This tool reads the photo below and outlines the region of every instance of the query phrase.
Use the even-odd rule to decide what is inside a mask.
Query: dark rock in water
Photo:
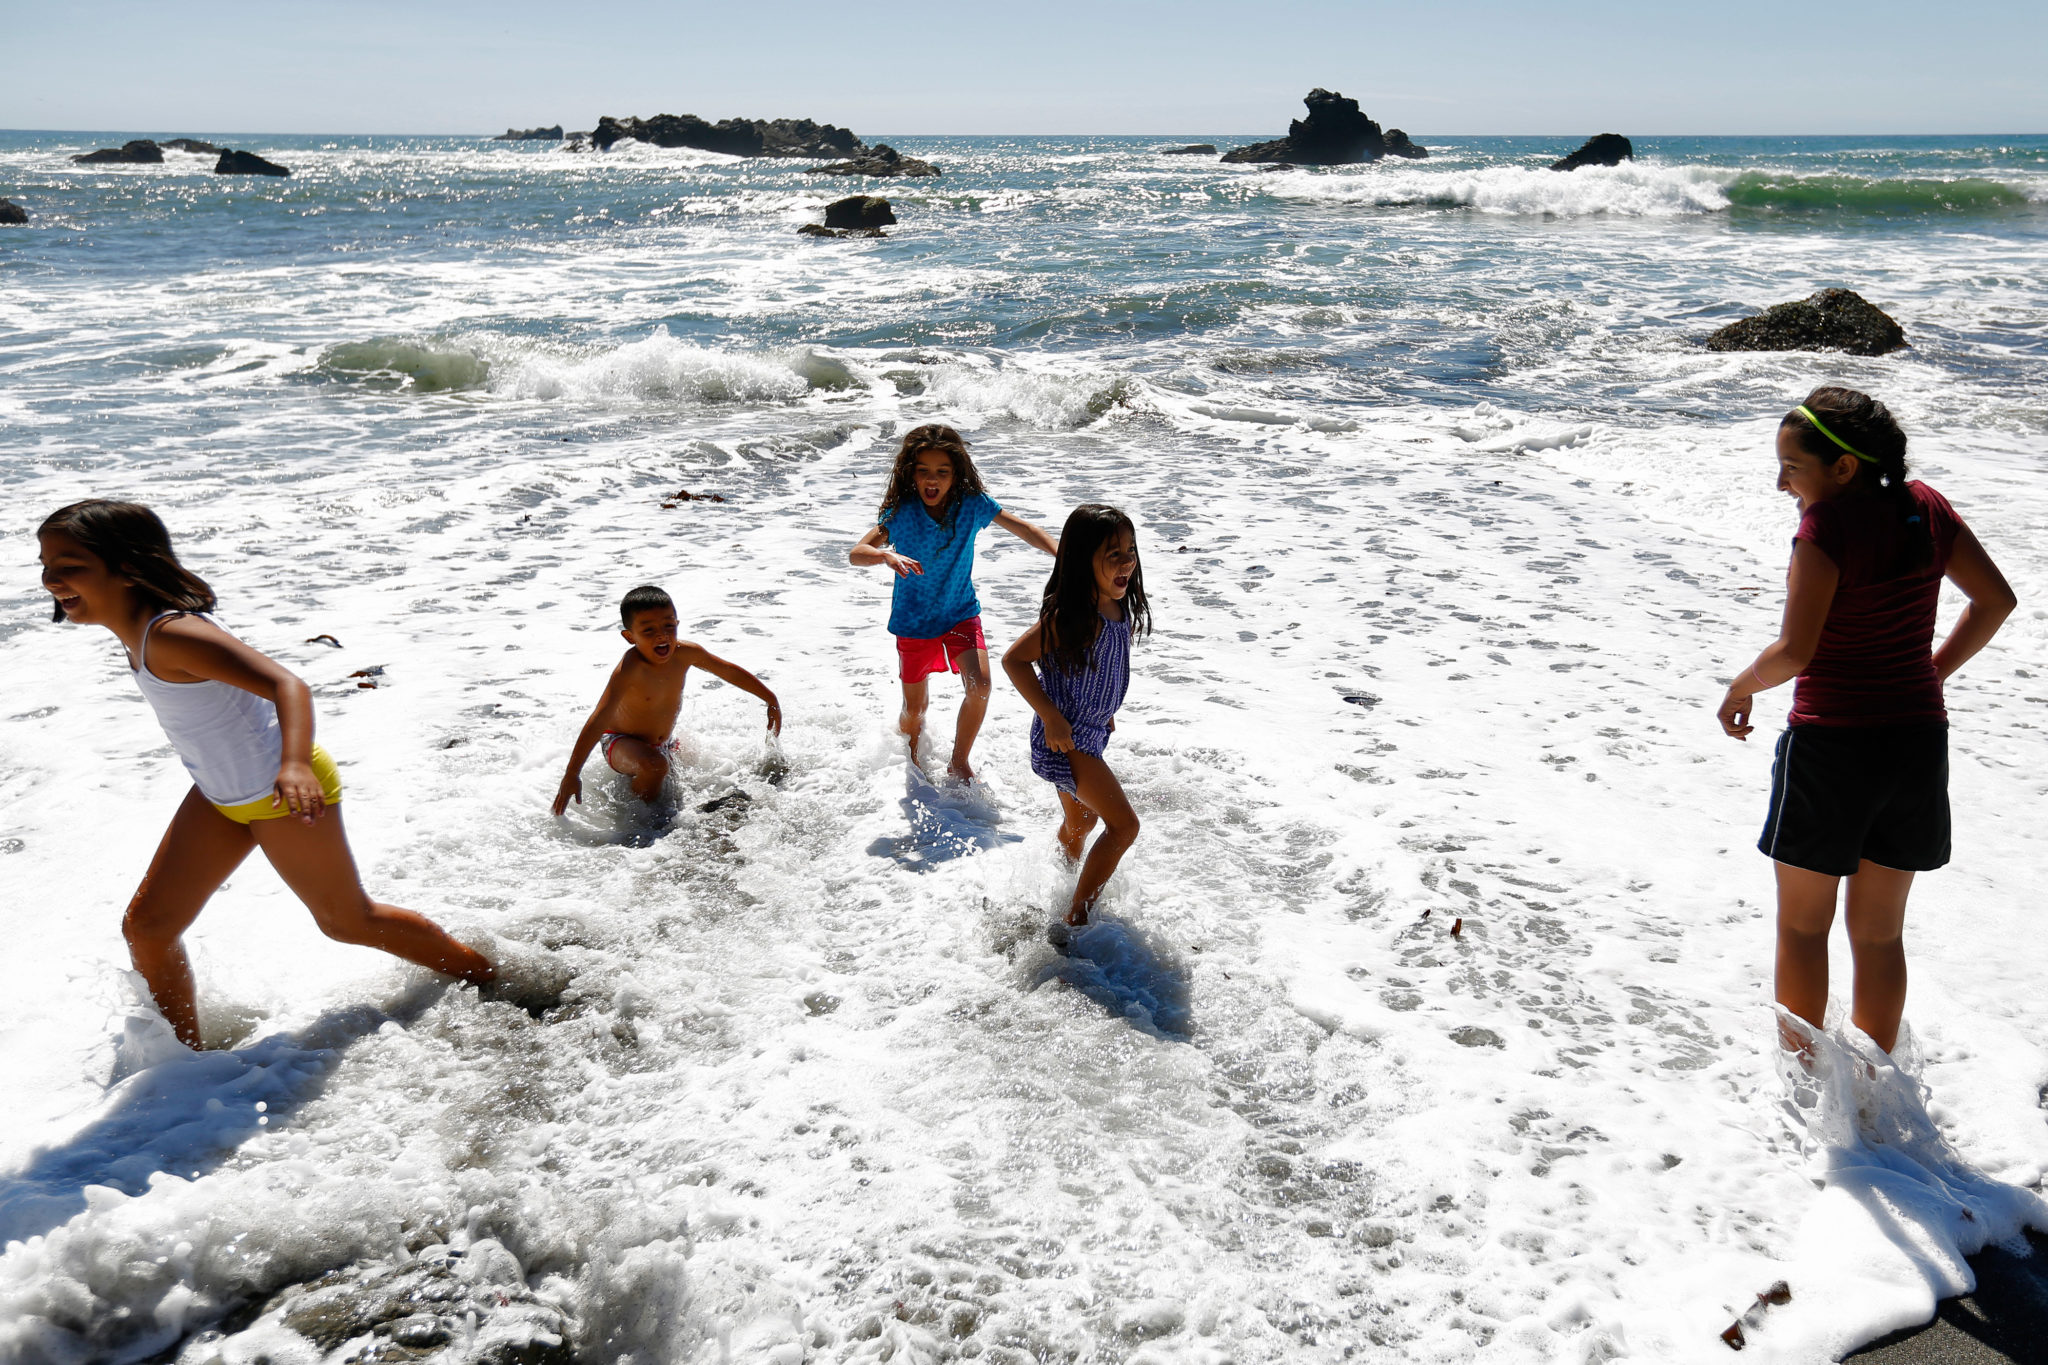
[[[551,127],[538,127],[522,130],[510,127],[505,133],[496,136],[493,140],[562,140],[564,136],[562,125],[558,124]]]
[[[24,209],[10,201],[0,197],[0,226],[25,225],[29,219]]]
[[[880,238],[888,235],[882,228],[833,228],[815,224],[805,224],[796,229],[800,235],[824,238]]]
[[[1384,155],[1412,159],[1426,159],[1429,155],[1428,149],[1412,142],[1407,134],[1401,129],[1392,129],[1387,131],[1384,137]]]
[[[175,138],[159,144],[164,148],[173,149],[194,154],[217,155],[225,149],[205,141],[188,138]]]
[[[532,1292],[512,1255],[496,1242],[483,1241],[464,1253],[438,1247],[403,1267],[357,1265],[278,1292],[242,1321],[241,1329],[213,1344],[224,1347],[246,1333],[252,1344],[272,1345],[280,1328],[304,1339],[321,1356],[355,1342],[351,1360],[394,1363],[422,1359],[455,1343],[489,1344],[483,1351],[446,1357],[492,1365],[576,1365],[568,1339],[572,1324],[562,1312]]]
[[[1287,138],[1240,147],[1222,155],[1222,161],[1235,163],[1274,162],[1297,164],[1347,164],[1377,160],[1386,152],[1381,127],[1360,111],[1357,101],[1317,87],[1304,98],[1309,117],[1292,121]]]
[[[881,197],[856,195],[837,200],[827,206],[825,212],[825,226],[829,228],[848,229],[878,229],[898,222],[889,200]]]
[[[1879,356],[1909,345],[1900,326],[1894,319],[1853,291],[1830,287],[1804,300],[1779,304],[1754,317],[1743,319],[1717,330],[1706,339],[1707,349],[1718,351],[1838,350],[1861,356]]]
[[[659,115],[651,119],[602,117],[589,137],[601,151],[621,140],[632,139],[664,147],[683,147],[745,157],[853,157],[869,151],[865,144],[849,130],[808,120],[771,120],[725,119],[714,125],[694,115]]]
[[[1203,143],[1171,148],[1160,149],[1158,155],[1190,156],[1214,156],[1219,153],[1216,145]]]
[[[102,148],[89,153],[73,155],[71,161],[87,164],[160,164],[163,160],[162,151],[155,141],[147,139],[128,140],[121,148]]]
[[[1549,169],[1556,171],[1571,171],[1587,165],[1615,166],[1626,160],[1633,160],[1633,146],[1628,138],[1619,134],[1603,133],[1590,138],[1577,150],[1553,163]]]
[[[288,168],[246,151],[223,150],[213,172],[218,175],[245,175],[288,176],[293,173]]]
[[[925,177],[941,175],[941,171],[926,161],[904,157],[888,144],[876,144],[868,153],[859,157],[810,169],[811,174]]]

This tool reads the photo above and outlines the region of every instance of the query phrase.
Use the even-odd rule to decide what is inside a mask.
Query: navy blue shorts
[[[1856,873],[1862,860],[1902,871],[1930,871],[1948,863],[1951,851],[1946,723],[1851,728],[1807,725],[1788,728],[1777,743],[1769,814],[1757,848],[1774,860],[1826,875],[1847,876]]]

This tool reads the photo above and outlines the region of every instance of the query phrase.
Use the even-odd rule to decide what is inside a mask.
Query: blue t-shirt
[[[882,523],[891,546],[898,552],[921,563],[922,574],[896,578],[889,631],[900,638],[934,639],[963,621],[981,614],[972,576],[974,545],[979,531],[989,525],[1003,509],[985,493],[963,497],[947,525],[935,521],[920,500],[898,505]]]

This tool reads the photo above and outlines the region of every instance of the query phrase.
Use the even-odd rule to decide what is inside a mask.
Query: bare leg
[[[1863,859],[1856,874],[1848,879],[1845,916],[1854,962],[1852,1021],[1888,1054],[1895,1047],[1907,991],[1907,970],[1902,940],[1903,917],[1915,873],[1887,868]]]
[[[969,756],[988,709],[991,691],[989,658],[986,650],[973,650],[962,655],[959,660],[961,675],[965,690],[957,718],[955,744],[948,772],[963,781],[970,782],[975,778],[969,762]]]
[[[608,765],[614,770],[629,777],[630,788],[635,796],[644,802],[652,802],[659,796],[670,769],[669,758],[657,747],[633,736],[622,736],[612,744],[607,755]]]
[[[1090,850],[1080,873],[1066,920],[1070,926],[1086,925],[1091,907],[1140,831],[1140,821],[1130,806],[1118,780],[1101,758],[1076,751],[1068,755],[1076,781],[1079,803],[1102,819],[1105,828]]]
[[[903,705],[899,720],[899,731],[908,737],[911,761],[916,765],[923,730],[925,713],[928,705],[928,685],[925,680],[903,683]]]
[[[125,914],[122,927],[134,967],[142,975],[157,1006],[182,1043],[196,1049],[202,1046],[197,1020],[195,983],[181,937],[214,893],[255,847],[246,827],[224,817],[194,787],[179,806]]]
[[[1081,862],[1086,838],[1097,822],[1096,814],[1067,792],[1059,791],[1063,820],[1056,835],[1070,867],[1078,867]]]
[[[254,822],[248,829],[288,887],[306,904],[323,933],[337,941],[373,947],[425,967],[483,985],[496,975],[489,961],[420,915],[395,906],[371,901],[362,887],[346,839],[340,807],[332,807],[310,827],[286,818]]]
[[[1828,993],[1828,937],[1834,917],[1839,878],[1775,862],[1778,897],[1776,973],[1776,999],[1780,1005],[1818,1029],[1823,1025]],[[1799,1050],[1798,1040],[1786,1039],[1787,1050]]]

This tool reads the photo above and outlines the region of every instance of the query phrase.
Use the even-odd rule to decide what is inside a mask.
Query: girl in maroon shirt
[[[1781,634],[1730,685],[1717,713],[1725,733],[1742,740],[1752,733],[1753,694],[1797,678],[1792,709],[1777,748],[1771,802],[1759,849],[1775,860],[1778,900],[1776,997],[1781,1007],[1819,1029],[1828,997],[1828,941],[1841,880],[1847,878],[1846,917],[1854,964],[1852,1023],[1888,1053],[1896,1044],[1908,981],[1901,932],[1913,874],[1945,865],[1950,853],[1944,681],[1987,643],[2016,605],[2012,590],[1972,533],[1938,492],[1905,476],[1906,437],[1883,404],[1857,391],[1823,386],[1782,419],[1777,436],[1778,488],[1794,497],[1799,507]],[[1963,591],[1969,603],[1939,650],[1931,648],[1943,577]]]

